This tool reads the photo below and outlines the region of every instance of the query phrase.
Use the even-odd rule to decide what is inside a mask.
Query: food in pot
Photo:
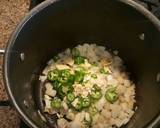
[[[51,114],[56,114],[58,118],[57,122],[58,128],[87,128],[91,127],[96,128],[107,128],[120,127],[125,124],[129,122],[134,113],[135,95],[135,84],[129,80],[128,74],[124,70],[123,62],[120,57],[116,54],[111,53],[105,50],[105,47],[94,44],[82,44],[84,45],[79,45],[72,49],[67,49],[63,52],[52,58],[48,63],[47,67],[43,71],[42,75],[40,76],[40,80],[45,83],[45,92],[44,96],[45,106],[44,112]]]

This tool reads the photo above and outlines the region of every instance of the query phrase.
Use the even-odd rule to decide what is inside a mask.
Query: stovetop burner
[[[160,0],[133,0],[135,1],[142,5],[150,11],[157,17],[160,19]],[[31,0],[30,9],[31,9],[40,3],[46,0]],[[10,106],[10,102],[8,101],[0,101],[0,107],[6,107]],[[29,128],[22,120],[20,123],[20,128]],[[159,125],[158,127],[160,127]]]

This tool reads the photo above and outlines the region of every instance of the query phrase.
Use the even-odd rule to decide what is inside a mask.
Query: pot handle
[[[11,105],[9,100],[0,100],[0,108],[9,107]],[[0,49],[0,54],[3,55],[4,55],[5,51],[5,49]]]

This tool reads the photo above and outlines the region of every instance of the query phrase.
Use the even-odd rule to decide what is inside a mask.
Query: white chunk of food
[[[68,128],[68,121],[63,118],[61,118],[57,120],[57,122],[58,128]]]
[[[50,83],[46,83],[45,86],[46,90],[45,94],[46,94],[53,97],[56,95],[56,90],[54,90],[52,84]]]

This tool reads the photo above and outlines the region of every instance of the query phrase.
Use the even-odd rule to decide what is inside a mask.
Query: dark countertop
[[[16,26],[25,15],[28,11],[29,5],[29,0],[0,0],[0,48],[5,48],[7,42],[11,34]],[[20,121],[16,112],[11,108],[0,108],[0,128],[19,128],[19,125]],[[2,67],[1,65],[0,68],[0,100],[7,100],[8,98],[4,88],[4,86],[2,74]],[[0,58],[0,64],[2,65],[3,59],[2,55]]]

